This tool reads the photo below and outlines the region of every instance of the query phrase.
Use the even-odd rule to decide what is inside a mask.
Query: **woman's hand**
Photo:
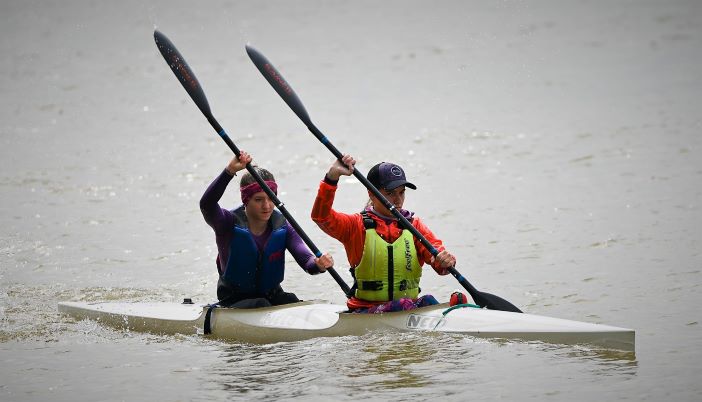
[[[318,258],[315,258],[315,263],[318,268],[320,272],[324,272],[328,269],[333,267],[334,264],[332,256],[328,253],[327,253]]]
[[[456,259],[455,256],[445,250],[443,250],[434,257],[432,257],[431,264],[435,267],[445,269],[455,267],[456,263]]]
[[[351,155],[345,154],[341,160],[336,160],[332,165],[326,175],[329,180],[338,181],[341,175],[350,176],[353,172],[356,161]]]
[[[235,156],[229,163],[225,169],[230,175],[235,176],[238,171],[245,169],[246,165],[252,162],[252,157],[246,152],[242,150],[238,158]]]

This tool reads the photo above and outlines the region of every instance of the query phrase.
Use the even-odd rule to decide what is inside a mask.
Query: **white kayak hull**
[[[221,339],[255,343],[269,343],[304,340],[319,337],[362,335],[370,331],[396,330],[403,331],[432,331],[467,335],[484,338],[497,338],[565,344],[587,344],[607,348],[629,351],[635,351],[635,332],[630,329],[541,316],[467,307],[454,309],[442,315],[450,307],[446,304],[425,307],[414,310],[379,314],[358,314],[346,313],[346,306],[317,301],[312,301],[272,307],[253,309],[216,308],[212,311],[209,324],[212,336]],[[203,334],[208,307],[201,305],[170,303],[130,303],[108,302],[104,303],[62,302],[58,307],[60,312],[78,319],[90,319],[113,327],[160,334]]]

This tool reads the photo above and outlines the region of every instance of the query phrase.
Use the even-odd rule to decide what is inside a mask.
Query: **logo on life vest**
[[[407,319],[406,326],[407,329],[425,330],[431,330],[443,327],[446,323],[439,317],[433,317],[414,314],[410,314]]]
[[[270,256],[269,255],[268,261],[271,262],[279,260],[283,258],[284,256],[284,250],[281,250],[273,252]]]

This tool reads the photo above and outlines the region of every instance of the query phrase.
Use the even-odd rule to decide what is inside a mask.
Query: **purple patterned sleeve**
[[[229,215],[228,211],[220,207],[219,202],[232,178],[233,177],[224,170],[209,186],[201,198],[200,203],[200,209],[206,222],[210,226],[218,233],[228,229],[227,221]]]
[[[201,198],[200,203],[200,208],[205,221],[214,229],[218,251],[217,267],[221,276],[223,268],[228,260],[229,246],[232,234],[233,218],[231,212],[220,207],[219,202],[232,178],[233,177],[224,170],[209,186]]]
[[[301,267],[308,273],[312,275],[320,273],[319,269],[315,263],[315,257],[307,247],[302,239],[290,224],[286,222],[288,234],[287,239],[286,247],[298,264]]]

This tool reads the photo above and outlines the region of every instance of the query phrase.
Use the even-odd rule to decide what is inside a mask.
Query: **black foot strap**
[[[213,309],[217,308],[219,304],[220,303],[213,303],[208,306],[208,309],[205,316],[204,327],[204,334],[207,335],[211,334],[211,316]]]

